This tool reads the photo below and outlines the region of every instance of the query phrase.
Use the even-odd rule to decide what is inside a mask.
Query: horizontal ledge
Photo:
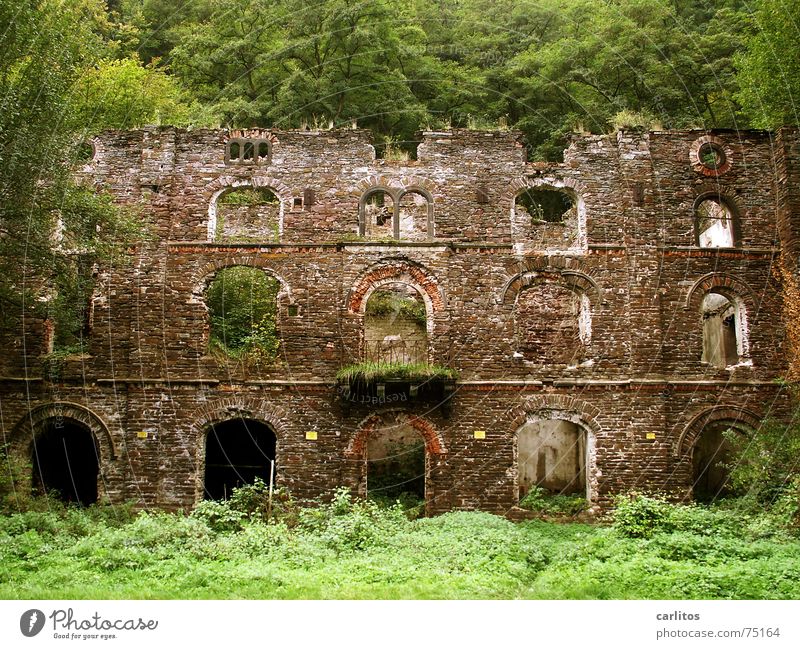
[[[773,380],[704,380],[632,379],[617,380],[609,379],[561,379],[539,380],[527,379],[489,380],[455,380],[456,385],[466,387],[475,386],[522,387],[531,386],[535,387],[540,386],[566,387],[583,386],[618,387],[627,386],[725,386],[743,387],[752,386],[768,386],[780,388]],[[327,380],[237,380],[223,381],[218,379],[206,378],[193,379],[185,378],[145,377],[132,377],[110,378],[104,377],[93,380],[99,385],[130,384],[212,385],[273,386],[327,386],[335,390],[336,383],[335,379]],[[43,382],[43,377],[0,377],[0,382]]]
[[[719,247],[707,248],[696,246],[676,246],[664,245],[656,247],[659,251],[666,252],[685,253],[700,254],[710,256],[735,254],[736,255],[773,255],[780,253],[780,248],[776,247],[752,247],[748,248],[742,247]]]
[[[215,385],[271,386],[291,386],[295,385],[322,386],[333,386],[335,382],[320,380],[243,380],[239,381],[233,380],[224,380],[205,378],[194,379],[180,378],[146,377],[123,377],[121,378],[97,378],[96,383],[102,385],[107,385],[116,383],[133,384],[154,384]]]
[[[513,249],[513,244],[507,243],[458,242],[445,240],[419,241],[390,240],[372,241],[367,240],[361,241],[304,242],[284,243],[256,242],[225,243],[220,242],[171,240],[165,242],[169,248],[232,249],[263,250],[323,249],[368,248],[384,247],[403,248],[438,248],[444,251],[451,249]]]
[[[610,243],[589,243],[587,247],[590,250],[626,250],[628,246],[624,244]]]
[[[659,379],[625,379],[621,380],[605,379],[561,379],[539,380],[526,380],[463,380],[457,381],[457,386],[519,386],[517,387],[551,385],[555,387],[597,386],[607,387],[640,386],[767,386],[777,387],[774,381],[768,380],[681,380]]]

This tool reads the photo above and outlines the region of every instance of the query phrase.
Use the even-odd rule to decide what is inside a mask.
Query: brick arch
[[[534,177],[518,177],[510,182],[508,191],[503,195],[502,202],[508,206],[510,211],[510,221],[512,236],[515,241],[526,238],[526,228],[516,213],[516,200],[519,194],[526,189],[565,190],[574,200],[577,213],[577,245],[569,248],[584,252],[588,248],[587,227],[587,214],[583,196],[585,192],[585,188],[581,182],[572,178],[565,178],[552,173]]]
[[[276,134],[267,129],[255,128],[248,129],[232,129],[227,133],[228,138],[256,138],[270,141],[271,146],[280,142]]]
[[[370,437],[381,425],[385,424],[390,417],[394,416],[398,423],[409,424],[421,435],[424,440],[427,454],[444,455],[447,451],[443,437],[427,419],[399,410],[388,410],[381,413],[377,413],[369,416],[360,423],[357,430],[351,439],[345,451],[345,456],[352,459],[361,459],[365,457],[367,444]]]
[[[567,189],[572,191],[579,201],[585,190],[584,184],[573,178],[566,178],[552,174],[546,174],[534,178],[526,177],[519,177],[513,180],[509,183],[508,190],[504,196],[504,201],[510,201],[512,207],[516,198],[523,190],[536,188],[551,189]]]
[[[685,304],[685,309],[698,309],[703,296],[710,291],[717,291],[724,294],[737,297],[749,305],[754,304],[753,291],[745,281],[732,274],[712,272],[701,277],[691,286],[686,295]]]
[[[527,399],[520,405],[510,411],[511,425],[514,434],[533,417],[544,418],[563,418],[562,415],[569,415],[568,420],[583,426],[590,432],[594,434],[600,433],[602,429],[597,420],[600,414],[599,409],[577,397],[565,394],[556,394],[554,395],[538,395]]]
[[[400,176],[380,174],[374,174],[363,178],[357,182],[353,189],[353,193],[360,197],[371,189],[382,189],[392,194],[392,199],[397,198],[394,194],[398,195],[407,191],[421,190],[429,195],[432,201],[436,190],[436,186],[434,182],[428,178],[417,176]]]
[[[279,283],[280,287],[277,297],[278,301],[285,300],[290,304],[294,304],[291,288],[287,281],[273,269],[262,264],[258,256],[242,255],[213,260],[200,267],[194,274],[192,282],[193,287],[191,301],[204,303],[204,293],[218,272],[226,268],[237,266],[245,266],[255,268],[274,278]]]
[[[289,418],[285,410],[257,397],[242,397],[236,396],[217,400],[201,408],[195,420],[194,427],[196,433],[195,448],[195,460],[197,469],[195,476],[195,500],[199,502],[203,498],[205,477],[204,472],[207,434],[213,425],[234,419],[250,419],[269,426],[275,434],[276,442],[275,454],[277,459],[279,453],[281,440],[286,438]]]
[[[593,500],[599,492],[599,484],[597,472],[596,447],[597,439],[602,430],[597,421],[600,411],[590,404],[576,397],[564,394],[557,395],[539,395],[528,399],[521,405],[511,411],[513,439],[513,462],[514,490],[517,494],[519,485],[518,434],[524,424],[531,422],[551,420],[562,420],[571,422],[583,429],[586,435],[586,458],[585,465],[587,496],[589,501]]]
[[[708,408],[695,415],[684,427],[675,440],[673,447],[673,454],[675,458],[680,459],[687,457],[691,452],[703,430],[710,424],[719,422],[724,423],[729,423],[736,427],[751,431],[756,430],[761,426],[762,417],[750,410],[733,405],[716,405]]]
[[[738,202],[735,197],[724,188],[717,184],[705,183],[693,189],[695,196],[692,205],[692,222],[694,233],[694,245],[699,246],[699,230],[697,209],[702,202],[707,199],[711,199],[719,202],[729,210],[732,223],[733,237],[733,247],[741,247],[742,243],[742,233],[741,229],[742,219],[742,214]]]
[[[266,400],[255,397],[230,397],[215,401],[201,408],[195,421],[195,426],[198,431],[204,432],[212,425],[232,419],[241,418],[252,419],[270,426],[275,432],[277,436],[285,436],[289,418],[284,408],[271,404]]]
[[[39,434],[43,425],[50,419],[59,418],[76,422],[86,427],[92,434],[97,442],[101,468],[105,462],[116,460],[117,456],[117,449],[108,427],[99,415],[88,407],[76,403],[64,401],[58,401],[40,405],[34,408],[18,422],[12,430],[11,437],[11,445],[20,451]]]
[[[525,271],[518,273],[508,280],[501,291],[499,303],[504,304],[514,303],[519,293],[526,288],[534,285],[552,282],[576,292],[586,294],[593,302],[597,302],[602,294],[596,281],[589,275],[580,271],[568,269],[543,269],[537,270]]]
[[[347,306],[350,313],[363,315],[367,299],[376,288],[389,283],[406,283],[419,290],[425,301],[429,317],[445,310],[445,300],[444,293],[435,277],[423,267],[407,260],[387,260],[366,272],[351,288],[347,298]]]
[[[232,176],[221,176],[210,183],[202,192],[208,206],[207,237],[209,241],[213,241],[216,228],[217,216],[217,201],[224,193],[241,188],[262,188],[271,190],[279,200],[279,234],[283,234],[283,217],[286,204],[290,203],[292,198],[292,191],[284,182],[272,177],[255,175],[251,177],[243,178]]]

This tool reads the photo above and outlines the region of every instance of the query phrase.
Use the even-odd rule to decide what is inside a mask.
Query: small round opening
[[[719,170],[726,163],[726,157],[724,152],[721,147],[711,142],[707,142],[702,145],[698,151],[698,157],[702,165],[708,169],[715,171]]]

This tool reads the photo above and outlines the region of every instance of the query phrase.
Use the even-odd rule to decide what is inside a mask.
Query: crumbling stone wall
[[[135,499],[142,507],[189,508],[203,496],[205,437],[211,425],[241,416],[268,424],[277,436],[278,481],[303,499],[323,496],[340,484],[358,490],[364,479],[364,432],[389,417],[412,422],[426,441],[426,495],[430,513],[468,507],[505,513],[517,504],[520,490],[518,432],[530,422],[560,420],[577,425],[584,434],[586,494],[601,507],[620,490],[650,488],[690,496],[692,485],[692,451],[705,427],[733,423],[747,430],[768,414],[785,412],[790,404],[775,379],[787,374],[784,286],[774,271],[782,251],[796,270],[798,143],[796,132],[714,132],[726,152],[727,167],[710,174],[695,161],[698,144],[709,132],[631,132],[575,138],[560,164],[528,163],[518,133],[461,131],[423,133],[415,161],[376,160],[367,131],[228,131],[152,128],[104,133],[95,139],[96,156],[81,172],[84,180],[112,193],[119,204],[138,208],[153,236],[98,275],[88,355],[64,360],[57,378],[41,371],[43,325],[29,319],[3,334],[6,352],[0,360],[0,426],[23,455],[42,423],[29,413],[78,412],[100,442],[100,493],[113,500]],[[426,302],[428,361],[454,368],[459,376],[454,395],[444,405],[421,396],[346,402],[334,381],[337,370],[364,357],[364,304],[373,290],[396,281],[414,287]],[[279,357],[274,364],[250,364],[210,355],[204,291],[217,271],[232,264],[259,267],[280,283],[278,301]],[[737,296],[746,314],[747,362],[720,368],[703,362],[702,297],[711,290]],[[281,221],[258,241],[216,241],[216,198],[237,187],[268,188],[279,200],[269,213]],[[575,236],[547,235],[514,212],[515,197],[528,186],[564,189],[576,200],[568,225]],[[723,196],[737,219],[739,246],[703,249],[697,239],[695,205],[708,195]],[[399,221],[400,240],[363,236],[364,195],[378,187],[392,194],[397,208],[414,203],[413,229]],[[230,160],[229,139],[270,143],[268,154],[250,162]],[[428,197],[426,234],[421,203],[409,195]],[[257,238],[258,227],[248,221],[246,239]]]

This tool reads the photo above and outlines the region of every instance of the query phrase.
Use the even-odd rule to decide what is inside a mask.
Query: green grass
[[[498,516],[477,512],[455,512],[432,518],[408,520],[401,507],[387,508],[368,502],[352,501],[340,491],[332,504],[313,509],[296,508],[267,524],[258,515],[258,502],[233,515],[228,503],[209,503],[191,516],[157,513],[117,518],[97,510],[69,510],[59,513],[22,513],[0,517],[0,599],[220,598],[289,599],[474,599],[517,598],[540,599],[763,599],[800,597],[800,542],[765,519],[741,519],[735,512],[706,514],[704,510],[679,511],[671,520],[669,533],[659,526],[649,538],[631,538],[617,527],[551,523],[536,521],[514,524]]]
[[[374,361],[369,361],[346,366],[338,371],[336,377],[338,381],[360,382],[394,379],[401,379],[411,381],[426,381],[434,379],[454,379],[458,377],[456,371],[442,366],[422,363],[413,363]]]

